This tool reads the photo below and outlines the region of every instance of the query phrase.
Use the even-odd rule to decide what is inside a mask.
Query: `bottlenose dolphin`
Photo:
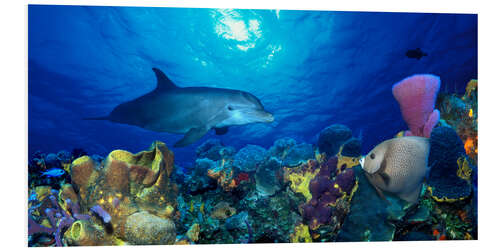
[[[274,117],[270,112],[266,111],[258,98],[247,92],[237,90],[206,87],[178,87],[159,69],[153,68],[157,81],[156,89],[138,98],[121,104],[114,108],[108,116],[101,117],[83,118],[87,120],[107,120],[113,122],[138,126],[152,131],[185,134],[183,138],[174,144],[175,148],[186,146],[198,140],[213,127],[218,135],[227,133],[228,126],[242,125],[259,122],[274,122]]]

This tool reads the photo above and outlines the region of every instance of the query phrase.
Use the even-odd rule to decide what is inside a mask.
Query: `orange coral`
[[[230,191],[237,187],[238,185],[237,181],[233,178],[234,176],[234,172],[232,168],[228,165],[226,165],[226,161],[223,159],[220,164],[220,165],[210,169],[207,171],[207,175],[211,178],[217,180],[218,185],[224,189],[222,190],[229,191]]]
[[[465,142],[464,145],[465,150],[467,154],[469,154],[473,152],[474,144],[473,139],[469,137],[468,137]]]

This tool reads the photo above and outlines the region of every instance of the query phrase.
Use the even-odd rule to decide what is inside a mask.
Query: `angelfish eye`
[[[375,154],[373,152],[371,155],[370,153],[370,158],[373,159],[375,158]]]
[[[235,109],[231,106],[227,106],[227,108],[230,112],[231,111]]]

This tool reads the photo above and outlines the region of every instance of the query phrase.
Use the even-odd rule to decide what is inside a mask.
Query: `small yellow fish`
[[[469,117],[472,118],[473,118],[473,112],[472,107],[469,111]]]

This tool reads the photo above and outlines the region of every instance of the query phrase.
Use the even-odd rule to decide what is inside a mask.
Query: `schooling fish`
[[[409,58],[413,58],[418,60],[422,58],[423,56],[427,56],[427,54],[423,52],[420,48],[416,48],[418,49],[409,50],[406,52],[406,56]]]
[[[183,138],[175,143],[174,147],[183,147],[195,142],[213,128],[218,135],[226,133],[229,126],[242,125],[260,122],[273,122],[274,118],[272,114],[265,110],[259,99],[250,93],[238,90],[204,87],[178,87],[159,69],[153,68],[157,79],[157,87],[153,91],[135,99],[121,104],[114,108],[109,115],[103,117],[83,118],[87,120],[107,120],[113,122],[138,126],[152,131],[184,134]]]
[[[419,197],[423,181],[428,172],[427,162],[430,146],[428,138],[412,136],[406,136],[387,140],[379,144],[359,161],[369,181],[375,188],[381,197],[385,199],[382,191],[392,193],[404,200],[411,203],[416,203]]]
[[[43,172],[41,176],[56,177],[58,177],[66,173],[65,172],[63,169],[55,168],[53,168],[48,170],[44,172]]]

